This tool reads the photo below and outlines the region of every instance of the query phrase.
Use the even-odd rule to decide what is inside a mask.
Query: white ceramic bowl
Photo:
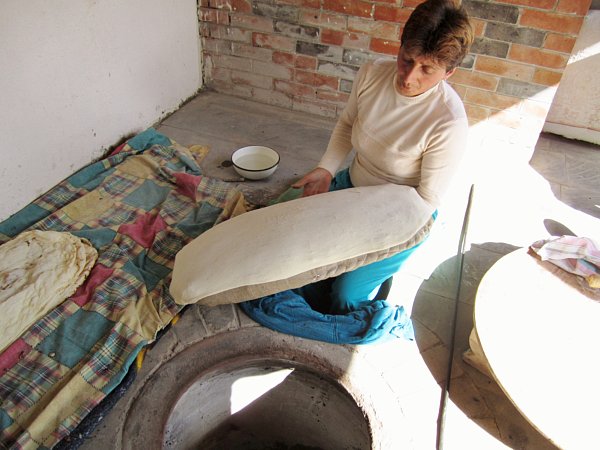
[[[231,158],[235,171],[243,177],[248,179],[255,180],[263,179],[274,173],[278,166],[280,159],[279,154],[274,150],[270,148],[262,146],[248,146],[239,149],[234,152]]]

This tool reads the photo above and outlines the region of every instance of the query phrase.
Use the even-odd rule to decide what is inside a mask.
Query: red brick
[[[522,26],[530,27],[544,30],[577,35],[583,22],[583,17],[571,16],[567,15],[535,10],[523,10],[519,23]]]
[[[558,85],[562,77],[562,72],[553,71],[540,68],[536,68],[532,81],[538,84],[549,86],[553,86]]]
[[[498,85],[499,79],[498,77],[489,75],[479,72],[475,72],[459,68],[450,78],[449,81],[453,84],[458,84],[487,90],[491,91],[495,91]]]
[[[333,102],[343,106],[348,102],[349,94],[341,92],[337,92],[318,90],[317,93],[317,99],[324,100],[329,102]]]
[[[369,18],[347,17],[347,27],[348,31],[370,32],[372,30],[376,23],[382,23],[380,22],[375,22],[373,19]]]
[[[300,0],[300,6],[308,8],[312,8],[316,9],[320,8],[320,0]]]
[[[357,33],[345,33],[343,41],[342,46],[348,48],[360,49],[364,49],[368,48],[371,39],[369,35],[365,34]]]
[[[420,4],[424,2],[424,0],[404,0],[403,2],[403,6],[407,8],[414,8]]]
[[[252,32],[241,28],[230,26],[232,27],[222,26],[219,30],[219,37],[222,39],[240,42],[250,43],[252,40]]]
[[[323,0],[323,9],[360,17],[371,17],[372,4],[370,2],[359,0]]]
[[[331,117],[335,117],[337,112],[337,108],[333,105],[322,102],[314,101],[310,99],[309,100],[298,98],[293,101],[292,109],[322,116]]]
[[[278,0],[277,3],[280,4],[285,4],[292,5],[300,7],[307,8],[319,9],[320,7],[320,0]]]
[[[568,56],[559,53],[551,52],[531,47],[515,44],[513,44],[509,51],[508,57],[509,59],[548,68],[561,69],[565,67],[568,61]]]
[[[203,47],[202,45],[203,50],[209,53],[220,54],[232,54],[232,42],[219,39],[204,38],[203,41]]]
[[[368,34],[373,37],[390,40],[399,40],[400,38],[399,30],[400,28],[398,24],[380,21],[375,21],[368,19],[353,18],[349,17],[348,20],[348,30],[360,32]]]
[[[205,8],[209,7],[209,0],[200,0],[199,5],[201,7]]]
[[[275,63],[286,66],[291,67],[293,67],[295,63],[295,55],[288,53],[278,51],[274,51],[272,55],[272,61]]]
[[[464,100],[469,103],[480,106],[492,108],[493,109],[502,110],[513,107],[519,104],[520,99],[515,97],[505,96],[490,92],[477,89],[468,88]]]
[[[534,72],[534,67],[517,63],[506,61],[506,60],[479,55],[476,60],[474,68],[478,71],[520,80],[525,81],[531,80]]]
[[[300,14],[300,23],[303,24],[327,28],[337,30],[346,30],[346,21],[350,19],[343,15],[324,12],[316,10],[303,10]]]
[[[230,70],[216,67],[213,67],[209,75],[210,78],[218,80],[230,82],[231,81],[231,77]]]
[[[343,43],[345,34],[345,32],[328,29],[322,29],[321,31],[320,40],[322,43],[336,45],[340,46]]]
[[[479,19],[471,18],[470,20],[473,30],[474,36],[478,37],[482,37],[484,35],[485,27],[487,22],[483,20]]]
[[[320,87],[327,87],[336,90],[338,89],[339,79],[336,77],[319,74],[312,72],[304,71],[300,70],[296,70],[294,79],[299,82],[303,84]]]
[[[222,28],[221,26],[211,22],[199,22],[200,35],[205,38],[220,39],[219,29]]]
[[[213,8],[219,9],[232,10],[232,6],[230,0],[209,0],[209,6]]]
[[[273,20],[268,18],[255,15],[241,14],[231,14],[231,21],[232,25],[239,27],[268,33],[273,32]]]
[[[468,88],[465,86],[464,86],[453,84],[450,82],[451,87],[456,91],[460,98],[464,100]]]
[[[219,67],[242,71],[247,71],[251,66],[251,60],[243,57],[239,57],[227,55],[214,55],[212,59],[214,62],[214,66]]]
[[[375,5],[374,16],[373,14],[374,19],[400,23],[405,23],[412,12],[412,10],[405,8],[399,8],[394,6],[390,6],[377,4]]]
[[[236,84],[245,85],[267,89],[272,88],[273,82],[272,78],[263,76],[264,75],[255,74],[243,71],[231,70],[231,81]]]
[[[495,3],[506,3],[519,6],[530,7],[539,9],[543,9],[552,10],[556,4],[556,0],[500,0]]]
[[[201,21],[208,22],[218,23],[218,14],[220,11],[216,9],[210,8],[200,8],[199,13],[199,17]]]
[[[400,41],[393,41],[376,38],[372,38],[369,48],[372,51],[383,54],[397,55],[398,51],[400,47]]]
[[[591,5],[592,0],[559,0],[556,10],[560,12],[571,14],[575,14],[581,16],[585,16],[589,9]]]
[[[315,98],[316,88],[302,84],[279,80],[275,80],[274,85],[275,90],[286,94],[292,97],[296,97]]]
[[[251,86],[233,83],[229,84],[230,85],[225,84],[220,87],[220,92],[227,93],[225,94],[239,96],[247,98],[252,98],[254,95],[255,88]]]
[[[200,35],[204,38],[208,38],[215,37],[211,35],[211,30],[210,23],[208,22],[201,22],[199,25],[200,30]]]
[[[291,52],[295,52],[295,40],[291,38],[283,36],[273,35],[263,33],[254,32],[252,35],[252,41],[253,45],[261,47],[270,48],[276,50],[281,50]]]
[[[317,58],[311,56],[301,55],[297,55],[295,63],[295,67],[300,69],[315,70],[316,70],[318,62]]]
[[[273,51],[270,49],[258,47],[255,47],[249,44],[233,42],[231,46],[231,53],[235,56],[241,57],[248,58],[260,61],[272,61],[273,57],[272,56]]]
[[[465,103],[464,105],[470,125],[474,125],[478,123],[487,119],[491,113],[489,109],[480,106],[474,105],[468,104],[470,103]]]
[[[545,40],[543,47],[549,50],[553,50],[569,54],[571,53],[575,44],[576,38],[560,34],[548,33]]]
[[[231,3],[231,7],[232,11],[250,13],[252,12],[252,9],[251,2],[246,0],[229,0]]]
[[[286,80],[291,80],[293,76],[293,69],[285,66],[274,63],[270,61],[264,61],[256,60],[252,62],[252,72],[261,76]]]

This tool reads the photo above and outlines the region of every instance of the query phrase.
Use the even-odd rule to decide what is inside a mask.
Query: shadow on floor
[[[463,359],[463,354],[469,347],[469,336],[473,326],[473,309],[477,288],[486,272],[503,256],[519,248],[509,244],[499,243],[485,243],[474,246],[464,254],[464,262],[459,300],[450,297],[448,293],[459,292],[456,283],[457,278],[447,274],[458,274],[460,258],[456,256],[446,260],[436,268],[431,277],[422,284],[415,298],[412,316],[416,331],[416,341],[423,359],[439,386],[445,389],[452,343],[452,325],[454,318],[454,308],[458,307],[454,343],[452,372],[448,399],[467,416],[488,433],[512,449],[558,450],[556,446],[534,428],[521,414],[494,380],[468,364]],[[443,295],[435,294],[442,290],[446,293]],[[507,332],[510,332],[510,324],[507,324]]]

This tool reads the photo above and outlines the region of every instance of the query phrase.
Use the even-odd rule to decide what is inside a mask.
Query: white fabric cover
[[[379,186],[357,187],[298,199],[251,211],[216,225],[182,248],[176,256],[170,291],[177,304],[199,303],[209,305],[239,302],[302,286],[321,279],[328,278],[387,257],[421,242],[427,234],[432,223],[432,209],[412,187],[388,184]]]
[[[7,347],[40,318],[73,294],[79,285],[84,282],[97,259],[97,252],[88,241],[65,232],[45,231],[34,230],[22,233],[13,239],[0,246],[0,323],[2,330],[0,337],[0,351]]]

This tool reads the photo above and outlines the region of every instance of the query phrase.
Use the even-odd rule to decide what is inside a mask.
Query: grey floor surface
[[[477,287],[485,273],[499,258],[513,250],[549,236],[567,231],[580,235],[598,235],[600,212],[600,149],[593,145],[569,140],[553,135],[542,134],[532,156],[524,161],[489,165],[485,156],[476,153],[464,170],[474,172],[457,183],[428,243],[402,276],[395,277],[390,299],[411,311],[417,335],[416,343],[405,342],[358,348],[357,354],[381,363],[382,379],[394,386],[410,428],[414,449],[435,449],[440,391],[445,382],[457,285],[457,245],[470,186],[475,185],[459,300],[454,359],[444,438],[446,449],[551,449],[556,448],[523,418],[495,382],[464,362],[461,356],[467,348]],[[210,151],[203,164],[204,174],[229,181],[241,189],[251,203],[264,204],[279,194],[292,182],[315,166],[326,147],[334,122],[330,120],[260,104],[211,92],[203,92],[156,126],[158,130],[183,145],[207,145]],[[253,144],[270,146],[281,154],[281,163],[276,173],[266,181],[241,181],[229,163],[231,152],[240,147]],[[98,429],[84,447],[92,449],[105,442],[111,421]],[[148,353],[156,361],[169,359],[159,353],[172,351],[173,345],[157,346]]]

